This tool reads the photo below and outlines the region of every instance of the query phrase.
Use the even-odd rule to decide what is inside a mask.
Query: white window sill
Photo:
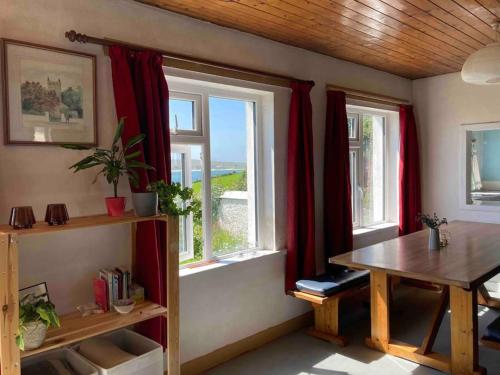
[[[381,224],[370,226],[371,227],[358,228],[353,231],[353,241],[354,249],[357,249],[372,245],[381,242],[393,239],[398,237],[399,233],[399,225],[396,223],[389,222]]]
[[[359,236],[361,236],[369,234],[373,234],[377,232],[385,231],[389,231],[397,229],[400,226],[396,223],[391,222],[387,222],[385,223],[379,224],[367,227],[353,229],[353,235],[354,237]]]
[[[188,266],[190,265],[185,266],[179,270],[179,276],[184,277],[202,272],[213,270],[218,268],[231,266],[233,264],[250,261],[260,258],[270,256],[275,256],[282,255],[286,252],[282,251],[263,250],[250,250],[246,252],[242,252],[230,257],[219,259],[207,264]]]

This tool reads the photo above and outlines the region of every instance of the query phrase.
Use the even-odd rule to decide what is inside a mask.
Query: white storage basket
[[[51,351],[37,355],[32,356],[27,358],[22,361],[22,368],[26,367],[26,366],[38,363],[44,360],[59,359],[65,359],[70,365],[75,372],[79,375],[98,375],[98,370],[91,363],[79,354],[73,350],[65,348]]]
[[[98,369],[99,375],[163,375],[163,351],[162,346],[151,340],[131,330],[122,330],[100,336],[109,340],[121,349],[136,356],[134,359],[124,362],[112,368],[102,368],[97,364],[90,362]],[[78,345],[74,348],[78,351]]]

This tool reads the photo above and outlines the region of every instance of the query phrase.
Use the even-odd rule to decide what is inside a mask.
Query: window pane
[[[203,187],[202,148],[198,145],[173,145],[171,154],[172,172],[172,183],[179,183],[184,187],[192,187],[194,198],[203,203],[202,197],[203,193]],[[179,238],[180,260],[181,264],[189,263],[203,259],[203,242],[202,219],[197,218],[193,215],[180,217],[179,223],[180,227]],[[183,204],[180,200],[177,204]]]
[[[361,200],[362,218],[362,224],[365,226],[384,221],[385,214],[384,209],[385,205],[384,182],[385,157],[384,134],[385,119],[383,116],[367,115],[362,115],[362,122],[362,187],[363,195]]]
[[[195,117],[195,102],[190,100],[180,99],[169,99],[169,115],[170,131],[175,132],[178,130],[186,130],[191,131],[196,130]]]
[[[355,198],[357,189],[357,179],[356,177],[358,172],[357,163],[357,152],[352,150],[351,149],[349,153],[350,171],[351,195],[352,218],[353,224],[359,225],[359,220],[357,216],[357,203]]]
[[[356,114],[348,114],[348,136],[349,140],[358,140],[358,117],[360,117]]]
[[[210,97],[209,102],[210,126],[211,168],[212,234],[211,242],[213,255],[219,256],[240,250],[255,247],[256,241],[255,189],[254,178],[254,141],[253,136],[255,123],[254,114],[255,103],[247,101]]]

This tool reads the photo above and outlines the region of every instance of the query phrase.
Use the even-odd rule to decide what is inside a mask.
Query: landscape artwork
[[[22,115],[24,124],[41,124],[50,126],[61,124],[67,126],[73,126],[83,123],[83,92],[81,71],[65,71],[65,66],[54,64],[46,64],[30,60],[21,60],[21,77],[22,81],[20,86]]]
[[[6,142],[13,144],[58,144],[75,143],[92,145],[96,144],[95,56],[39,46],[24,44],[20,42],[6,41],[4,45],[4,66],[7,73],[5,103],[7,109],[6,124]]]

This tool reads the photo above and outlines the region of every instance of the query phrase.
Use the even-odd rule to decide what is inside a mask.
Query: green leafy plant
[[[24,335],[27,329],[26,325],[32,322],[36,322],[40,324],[44,324],[47,328],[54,327],[60,327],[60,323],[59,318],[55,310],[55,306],[51,302],[46,300],[47,294],[36,296],[33,294],[29,294],[20,300],[19,305],[19,329],[16,338],[16,345],[22,350],[24,350],[25,344],[24,339]]]
[[[146,190],[158,193],[159,207],[161,213],[173,216],[184,216],[193,213],[195,219],[199,219],[201,216],[201,202],[197,199],[193,198],[193,189],[188,187],[183,188],[180,183],[176,183],[168,184],[164,181],[160,180],[149,184]]]
[[[74,173],[90,168],[95,167],[102,166],[102,169],[98,172],[93,181],[94,184],[101,173],[106,179],[109,184],[113,184],[114,194],[115,199],[118,195],[118,185],[120,177],[126,174],[134,187],[139,187],[139,175],[135,169],[140,168],[149,170],[153,170],[154,168],[136,159],[141,155],[141,151],[132,151],[131,149],[142,142],[145,138],[145,134],[139,134],[131,138],[123,148],[119,147],[118,142],[123,134],[125,118],[121,118],[116,129],[112,144],[110,149],[92,148],[82,145],[67,144],[62,146],[67,149],[78,150],[94,150],[93,154],[82,159],[68,168],[73,169]]]
[[[429,228],[432,229],[437,229],[443,224],[448,224],[447,219],[445,218],[440,219],[435,212],[433,215],[424,214],[420,214],[418,215],[418,219]]]

